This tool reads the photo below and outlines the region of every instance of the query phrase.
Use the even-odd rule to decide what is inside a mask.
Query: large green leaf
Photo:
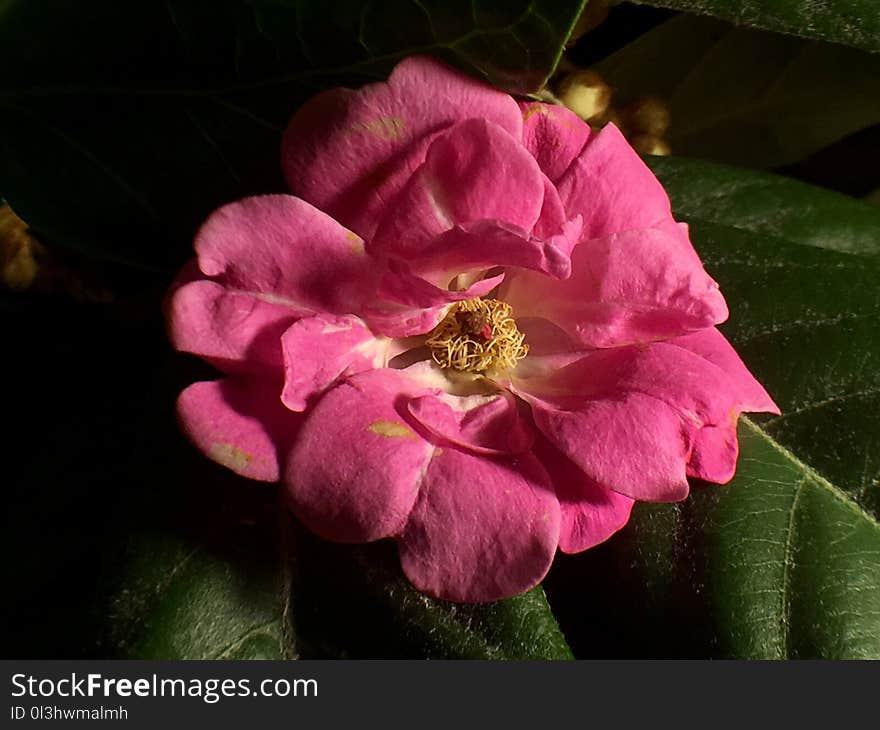
[[[880,55],[870,55],[852,48],[735,27],[712,19],[683,15],[667,21],[605,59],[597,68],[622,97],[647,94],[658,95],[669,102],[672,118],[669,139],[675,154],[700,157],[747,166],[768,168],[794,163],[846,136],[880,122]]]
[[[179,659],[210,658],[363,658],[569,659],[571,654],[540,587],[515,598],[490,604],[458,605],[429,598],[416,591],[401,574],[395,548],[388,544],[359,547],[331,545],[309,536],[282,516],[285,538],[274,542],[274,555],[269,548],[271,531],[250,526],[228,531],[225,552],[219,554],[203,541],[194,544],[177,536],[142,536],[132,544],[111,604],[109,651],[124,658]]]
[[[218,0],[209,4],[192,0],[128,0],[49,0],[5,0],[0,6],[0,64],[6,71],[0,91],[0,190],[20,216],[51,239],[105,257],[155,267],[175,267],[187,256],[193,231],[214,207],[243,195],[283,189],[278,160],[279,134],[299,102],[320,88],[341,83],[358,83],[382,77],[403,56],[416,53],[436,54],[506,89],[526,92],[540,88],[554,68],[584,0],[454,0],[346,0],[330,3],[313,0]]]
[[[880,17],[875,0],[631,0],[637,3],[713,16],[742,25],[856,46],[869,51],[880,51]]]
[[[853,198],[777,175],[693,160],[654,157],[649,159],[651,167],[660,178],[674,203],[676,215],[699,226],[721,225],[743,233],[754,234],[756,239],[768,237],[796,248],[778,249],[780,257],[789,251],[796,259],[801,257],[799,246],[805,245],[868,256],[880,256],[878,240],[879,211]],[[851,258],[841,257],[838,262],[852,262]]]
[[[692,237],[709,271],[718,279],[731,307],[731,320],[722,328],[782,408],[783,416],[743,421],[740,430],[741,455],[736,477],[726,486],[695,485],[691,499],[677,505],[638,505],[630,525],[604,547],[560,562],[549,588],[555,607],[567,584],[589,586],[578,599],[569,595],[559,616],[577,653],[595,655],[765,657],[880,658],[880,346],[880,260],[880,211],[847,199],[780,178],[672,158],[650,160],[671,196],[676,214],[691,225]],[[814,234],[799,242],[810,221],[816,224]],[[767,197],[760,207],[749,207],[759,194]]]

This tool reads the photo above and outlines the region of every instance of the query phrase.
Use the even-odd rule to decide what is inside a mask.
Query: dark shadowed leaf
[[[778,250],[780,260],[787,251],[797,259],[804,255],[800,247],[805,245],[837,251],[879,257],[878,228],[880,224],[880,211],[853,198],[777,175],[693,160],[653,157],[648,161],[673,200],[677,217],[695,224],[719,225],[752,235],[755,239],[771,238],[790,247]],[[840,262],[853,261],[847,257],[839,257]]]
[[[343,83],[356,84],[383,77],[401,57],[417,53],[437,55],[506,89],[525,92],[539,88],[554,69],[583,0],[467,0],[345,0],[331,3],[308,0],[129,1],[7,0],[0,5],[0,63],[6,72],[0,91],[0,191],[31,226],[54,241],[103,257],[155,268],[173,268],[187,257],[195,227],[218,205],[244,195],[283,189],[278,159],[280,133],[295,108],[318,89]]]
[[[568,659],[572,656],[540,588],[513,599],[485,605],[458,605],[432,599],[413,589],[401,573],[393,544],[358,547],[327,544],[307,534],[285,515],[267,509],[279,529],[255,520],[227,518],[223,551],[217,539],[194,542],[175,536],[142,535],[133,541],[112,601],[110,651],[125,658],[373,658]]]
[[[880,15],[875,0],[633,0],[633,2],[712,16],[742,25],[855,46],[870,51],[880,51]]]
[[[521,596],[489,604],[456,604],[429,598],[412,588],[400,571],[396,549],[390,542],[355,548],[321,542],[299,529],[297,540],[298,551],[302,556],[295,572],[295,617],[303,659],[330,656],[349,658],[387,657],[486,659],[570,659],[571,652],[547,603],[543,590],[540,586]]]
[[[880,122],[880,54],[872,55],[847,47],[740,28],[713,19],[683,15],[667,21],[605,59],[596,67],[623,97],[639,95],[658,95],[669,103],[673,120],[668,136],[674,153],[755,167],[770,168],[794,163],[846,136]]]

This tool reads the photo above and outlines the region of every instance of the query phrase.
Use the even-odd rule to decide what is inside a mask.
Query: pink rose
[[[515,99],[424,57],[400,62],[387,83],[323,92],[297,112],[283,138],[282,161],[293,194],[255,197],[227,205],[211,215],[196,237],[197,266],[188,267],[169,298],[170,336],[178,349],[202,356],[227,374],[221,380],[190,385],[178,399],[181,424],[192,441],[210,457],[249,478],[282,482],[295,515],[321,537],[353,543],[395,538],[407,577],[423,592],[455,601],[489,601],[521,593],[542,581],[558,549],[576,553],[604,541],[627,522],[634,500],[674,501],[688,496],[687,475],[721,483],[733,477],[737,455],[736,422],[740,411],[779,411],[715,326],[728,316],[725,301],[690,244],[686,226],[675,222],[661,186],[613,125],[592,136],[589,127],[564,108]]]

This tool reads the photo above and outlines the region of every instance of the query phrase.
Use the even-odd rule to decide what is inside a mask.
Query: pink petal
[[[170,340],[176,349],[200,356],[226,372],[279,373],[282,365],[280,338],[286,329],[296,320],[299,313],[288,306],[263,300],[250,294],[229,289],[213,281],[203,279],[186,283],[171,293],[167,307]]]
[[[293,511],[306,526],[320,536],[342,542],[366,542],[397,534],[402,530],[418,493],[435,447],[420,436],[407,419],[405,408],[398,401],[432,392],[414,383],[403,371],[379,369],[357,375],[328,391],[309,412],[287,462],[284,480]]]
[[[372,331],[388,337],[401,338],[429,332],[443,319],[451,303],[486,295],[503,281],[503,274],[477,281],[464,290],[451,290],[439,287],[408,271],[405,265],[398,264],[392,266],[381,280],[376,298],[373,303],[364,307],[363,314]]]
[[[724,400],[728,418],[713,425],[706,426],[697,433],[688,467],[688,474],[706,481],[723,484],[729,481],[734,476],[738,454],[737,423],[740,412],[766,412],[779,414],[780,410],[760,383],[753,377],[726,338],[715,328],[705,330],[670,340],[668,344],[677,346],[701,356],[725,373],[728,379],[728,387],[718,396]]]
[[[619,493],[602,487],[591,480],[575,465],[544,438],[536,440],[535,452],[551,477],[561,510],[561,523],[559,547],[565,553],[578,553],[605,541],[628,522],[634,500]]]
[[[566,244],[560,247],[564,254],[569,258],[574,247],[579,243],[583,229],[583,218],[579,213],[569,218],[553,183],[544,175],[544,196],[541,211],[532,233],[537,238],[547,240],[564,238]]]
[[[578,410],[566,410],[545,402],[532,401],[534,422],[556,448],[563,452],[591,481],[634,499],[649,501],[677,501],[685,498],[689,492],[685,466],[691,451],[693,427],[686,424],[676,410],[661,401],[643,394],[630,392],[619,395],[616,399],[588,401],[579,405]]]
[[[560,519],[559,505],[542,466],[530,453],[512,460],[475,456],[453,449],[436,450],[427,468],[420,494],[399,544],[402,566],[409,579],[419,590],[443,599],[467,602],[493,601],[519,594],[538,584],[549,569],[558,543]]]
[[[530,377],[525,375],[519,375],[520,366],[526,371],[531,371],[532,362],[547,355],[552,355],[578,353],[574,359],[580,359],[584,354],[584,348],[582,344],[573,338],[564,330],[552,322],[546,319],[520,316],[515,311],[517,328],[525,335],[525,340],[529,346],[529,356],[520,362],[516,373],[518,377]],[[555,366],[553,370],[559,369]]]
[[[407,260],[416,258],[436,237],[455,226],[488,219],[500,220],[528,231],[532,230],[542,210],[544,191],[543,176],[536,162],[517,140],[500,127],[482,119],[470,119],[458,124],[435,140],[428,150],[425,162],[413,175],[398,197],[370,243],[371,252],[394,255]]]
[[[564,107],[536,102],[522,102],[520,106],[523,117],[523,144],[535,158],[541,168],[551,181],[555,182],[563,175],[573,160],[577,158],[590,136],[590,127],[575,114]]]
[[[604,542],[626,525],[629,520],[635,500],[609,489],[604,488],[582,476],[582,481],[575,489],[557,488],[557,495],[560,501],[561,521],[559,549],[566,553],[578,553]]]
[[[407,409],[415,420],[438,439],[438,443],[452,445],[475,454],[496,455],[522,453],[530,448],[533,438],[530,430],[519,417],[515,400],[511,394],[506,391],[493,396],[456,396],[445,393],[434,395],[424,395],[407,402]]]
[[[672,220],[669,200],[661,184],[613,124],[608,124],[596,135],[590,138],[579,155],[557,181],[558,192],[569,215],[582,214],[584,218],[584,238],[603,237],[629,230],[653,227]]]
[[[519,271],[509,274],[498,296],[509,303],[519,317],[537,317],[550,320],[588,347],[611,347],[666,338],[711,326],[727,318],[728,311],[717,284],[705,271],[687,238],[686,229],[671,223],[661,227],[629,232],[581,243],[572,252],[572,275],[564,281],[556,281],[528,271]]]
[[[429,332],[443,319],[448,310],[448,303],[428,308],[418,308],[389,301],[380,301],[365,309],[364,316],[372,331],[391,338],[403,338]]]
[[[179,395],[177,405],[178,415],[184,434],[209,458],[243,476],[260,481],[277,481],[279,477],[278,449],[283,449],[296,433],[302,418],[282,407],[279,396],[281,388],[280,382],[250,377],[233,376],[223,380],[193,383]]]
[[[299,321],[287,330],[281,339],[284,356],[285,381],[281,399],[288,408],[295,411],[304,411],[310,398],[331,386],[338,378],[367,370],[385,366],[385,348],[360,319],[353,316],[316,315]]]
[[[458,275],[464,273],[485,271],[497,266],[513,266],[542,272],[555,278],[566,278],[570,273],[571,267],[569,253],[580,234],[580,220],[565,222],[556,236],[546,239],[533,236],[524,230],[499,221],[487,220],[455,227],[440,235],[432,244],[428,245],[411,265],[424,278],[441,285],[446,285]]]
[[[717,426],[705,426],[697,432],[694,441],[693,449],[687,468],[688,475],[718,484],[725,484],[734,477],[738,455],[738,439],[735,425],[724,424]]]
[[[597,350],[581,356],[578,360],[551,373],[526,379],[517,377],[514,381],[518,391],[553,403],[567,409],[575,409],[586,400],[613,399],[624,393],[637,392],[664,402],[679,412],[684,419],[699,427],[705,424],[727,423],[732,406],[738,402],[737,387],[728,374],[701,356],[667,341],[643,345]]]
[[[718,329],[710,328],[669,340],[669,344],[685,349],[698,355],[722,370],[731,380],[731,390],[733,397],[733,404],[739,411],[780,413],[779,409],[762,385],[750,373],[734,349]]]
[[[249,198],[227,205],[214,212],[197,234],[195,245],[200,268],[207,276],[216,277],[229,289],[244,291],[271,303],[282,304],[299,311],[323,311],[341,314],[355,312],[370,292],[376,276],[375,264],[365,255],[363,241],[324,213],[300,199],[285,195],[268,195]]]
[[[503,274],[480,280],[463,290],[451,290],[439,287],[420,277],[410,273],[404,267],[392,268],[391,272],[384,276],[379,287],[379,294],[384,301],[407,306],[416,309],[427,309],[484,296],[500,285],[504,278]],[[368,315],[372,313],[374,306],[367,310]],[[378,307],[381,312],[383,302],[379,302]]]
[[[337,89],[322,93],[308,102],[296,113],[285,133],[282,146],[282,164],[291,190],[368,239],[372,237],[378,224],[407,180],[424,160],[425,150],[431,136],[459,121],[470,118],[486,119],[504,129],[516,139],[521,139],[522,119],[517,105],[510,96],[429,58],[409,57],[400,62],[386,82],[368,85],[358,91]]]
[[[681,346],[682,337],[662,342],[581,353],[577,360],[555,370],[545,372],[537,371],[529,377],[522,377],[519,368],[513,373],[512,382],[517,391],[525,397],[547,402],[567,410],[576,410],[586,401],[618,398],[620,394],[636,392],[664,402],[678,412],[682,418],[698,428],[704,425],[736,425],[736,416],[742,410],[773,403],[740,363],[741,371],[733,375],[699,353]],[[698,337],[697,342],[718,342],[717,338]],[[752,396],[758,393],[762,396],[760,401]],[[729,348],[719,333],[717,337]]]
[[[762,387],[755,382],[723,337],[716,331],[651,344],[594,351],[556,370],[532,369],[533,377],[522,378],[519,367],[512,377],[512,388],[532,405],[533,417],[539,429],[594,481],[634,498],[665,501],[686,496],[685,472],[708,480],[729,480],[736,461],[736,420],[741,410],[774,407]]]

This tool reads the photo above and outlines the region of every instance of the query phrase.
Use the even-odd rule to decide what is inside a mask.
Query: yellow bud
[[[601,78],[598,74],[592,71],[580,71],[566,75],[558,85],[557,96],[564,105],[584,120],[589,121],[603,114],[608,108],[612,93],[610,88]]]
[[[38,260],[44,254],[41,244],[28,234],[26,223],[18,218],[8,205],[3,205],[0,209],[0,283],[9,289],[21,291],[30,288],[36,279],[40,268]]]
[[[671,154],[671,149],[668,143],[663,138],[648,134],[639,134],[632,137],[629,141],[633,148],[641,154],[655,155],[660,156],[667,156]]]
[[[636,134],[641,133],[661,137],[667,132],[670,126],[671,119],[669,107],[662,99],[655,97],[647,97],[631,101],[621,109],[621,115],[626,121],[627,126]]]

